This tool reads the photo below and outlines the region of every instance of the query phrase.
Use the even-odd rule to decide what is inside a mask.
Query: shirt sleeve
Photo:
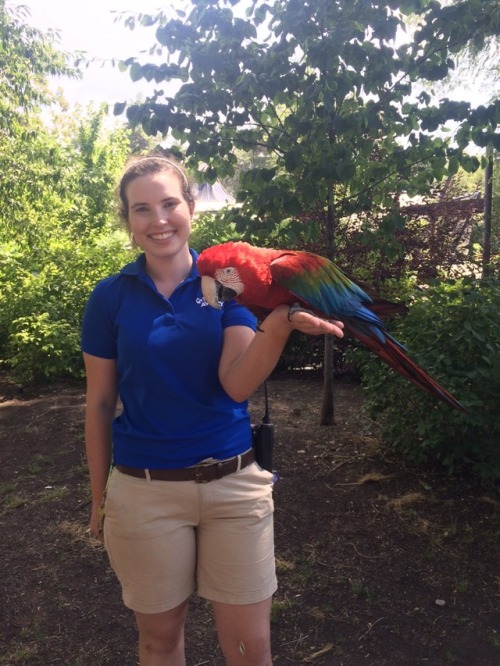
[[[110,296],[110,285],[108,279],[97,284],[88,301],[85,309],[82,323],[81,344],[82,351],[91,355],[107,359],[116,359],[117,355],[116,333],[112,306]]]
[[[247,308],[239,304],[236,301],[232,300],[224,303],[224,311],[222,319],[222,325],[224,329],[231,326],[246,326],[253,329],[255,332],[257,329],[257,319]]]

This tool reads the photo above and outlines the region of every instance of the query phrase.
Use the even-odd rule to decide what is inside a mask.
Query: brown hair
[[[119,212],[123,220],[128,221],[129,211],[129,205],[126,193],[126,189],[129,183],[139,177],[159,173],[171,173],[175,174],[181,184],[183,197],[191,208],[194,206],[195,199],[191,185],[182,166],[173,158],[153,155],[149,156],[135,157],[130,159],[120,181],[118,188],[118,192],[120,208]]]

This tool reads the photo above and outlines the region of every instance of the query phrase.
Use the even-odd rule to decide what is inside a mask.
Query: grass
[[[293,609],[298,603],[297,601],[288,599],[286,596],[282,601],[277,599],[273,600],[271,608],[271,622],[276,623],[283,619],[283,617]]]
[[[370,588],[366,586],[365,582],[361,579],[355,579],[351,581],[351,592],[358,598],[364,597],[366,601],[369,606],[374,606],[381,603],[381,601],[377,594]]]
[[[36,646],[21,646],[14,651],[10,655],[0,656],[0,666],[18,666],[31,663],[36,655],[37,650]]]
[[[10,494],[14,492],[16,487],[17,486],[13,483],[12,482],[8,482],[0,484],[0,496],[2,496]]]
[[[38,646],[47,641],[47,637],[40,622],[35,620],[34,622],[22,628],[19,635],[23,640],[23,644],[14,645],[14,651],[7,655],[0,656],[0,666],[19,666],[32,663],[37,663]]]
[[[28,505],[33,506],[57,501],[65,497],[69,493],[69,489],[65,486],[61,486],[56,488],[50,487],[46,487],[39,493],[29,498],[25,496],[17,495],[9,496],[16,488],[9,485],[9,489],[2,488],[0,494],[7,497],[3,503],[2,509],[0,511],[0,517],[10,512]]]
[[[4,503],[0,516],[2,516],[9,512],[24,506],[28,504],[29,500],[25,497],[19,496],[15,496],[10,498]]]
[[[68,495],[69,491],[66,486],[61,486],[57,488],[49,487],[45,488],[33,501],[34,504],[41,504],[53,502],[63,498]]]
[[[42,472],[43,469],[53,464],[53,459],[47,455],[37,454],[33,459],[31,463],[28,468],[28,472],[32,475],[36,475]]]
[[[468,592],[469,588],[469,581],[467,580],[460,580],[462,581],[458,581],[455,587],[455,591],[460,594],[463,594]]]

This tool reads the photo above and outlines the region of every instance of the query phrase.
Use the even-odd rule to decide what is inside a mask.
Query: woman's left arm
[[[310,335],[330,334],[343,338],[343,322],[325,320],[305,311],[296,311],[289,317],[289,306],[283,305],[273,310],[260,324],[256,333],[243,325],[225,328],[223,348],[219,365],[219,378],[226,393],[238,403],[248,399],[270,374],[276,365],[290,335],[294,329]]]

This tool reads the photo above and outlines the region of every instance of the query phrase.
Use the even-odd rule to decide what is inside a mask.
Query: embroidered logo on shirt
[[[199,297],[196,299],[196,303],[201,307],[205,307],[210,305],[208,303],[205,298],[205,297]]]

